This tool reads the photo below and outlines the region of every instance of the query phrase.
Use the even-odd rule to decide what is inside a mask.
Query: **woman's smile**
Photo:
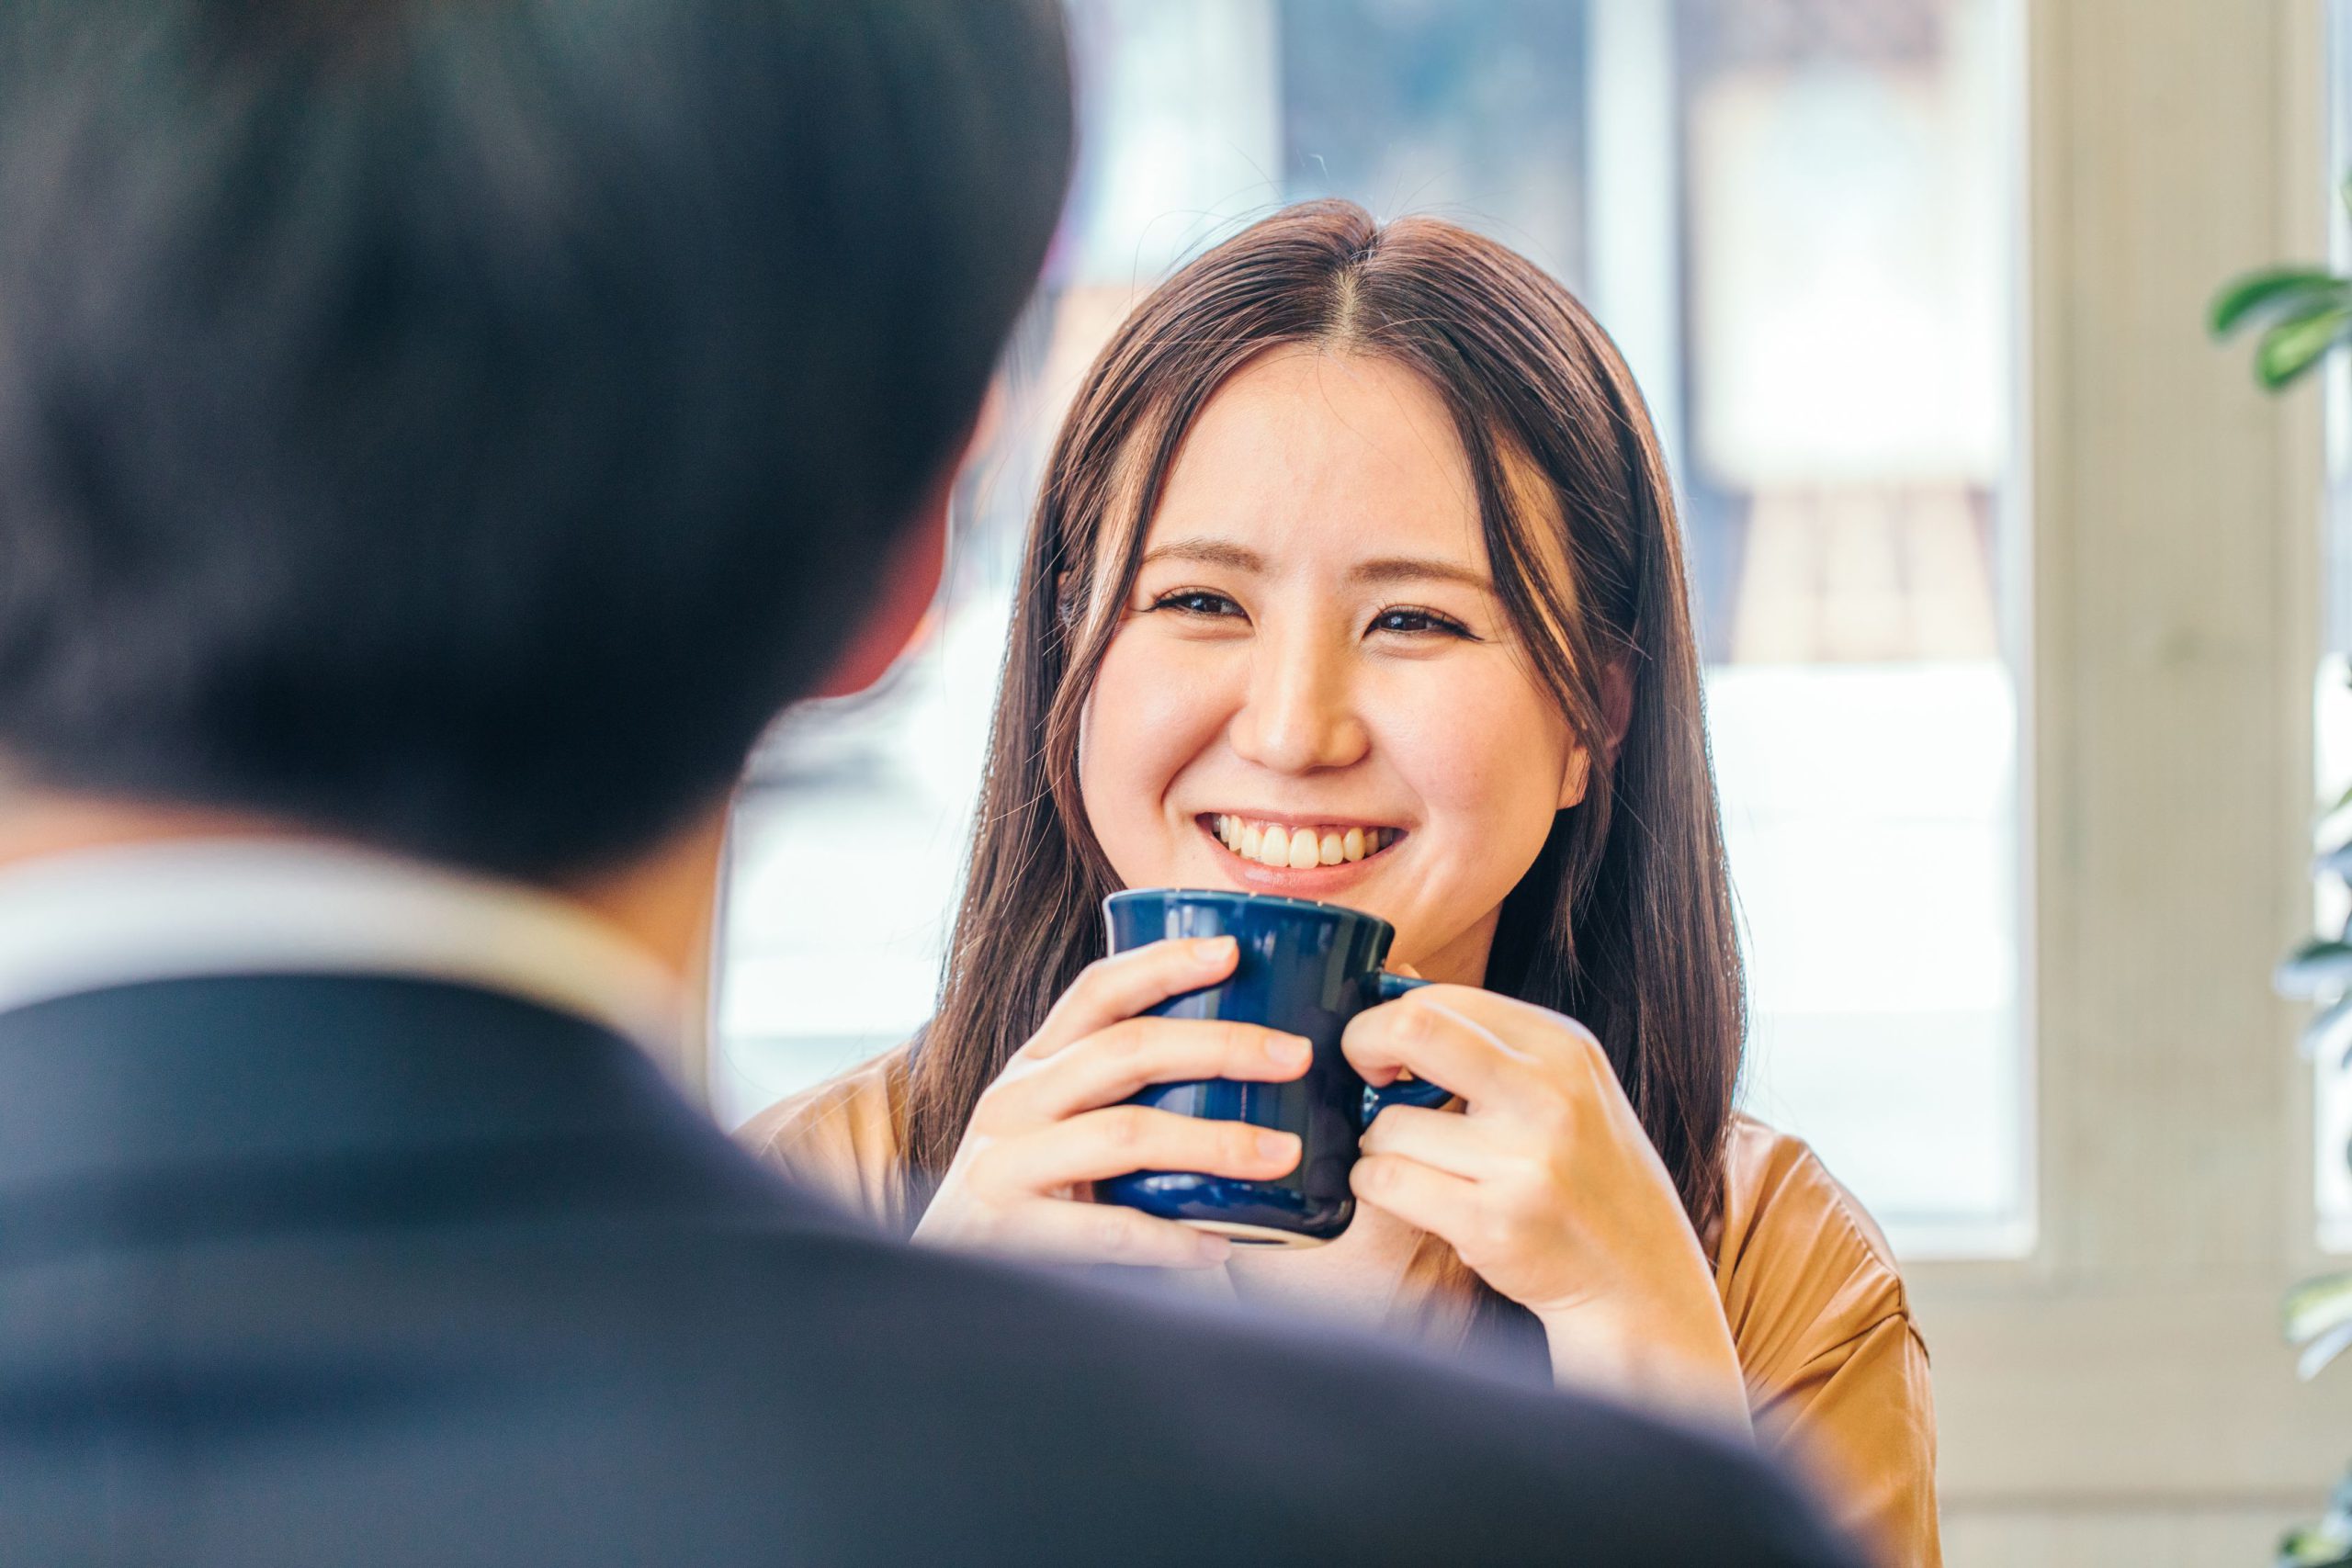
[[[1318,898],[1353,886],[1382,869],[1410,834],[1405,828],[1364,819],[1245,810],[1199,813],[1193,819],[1200,831],[1210,840],[1219,873],[1246,889]]]

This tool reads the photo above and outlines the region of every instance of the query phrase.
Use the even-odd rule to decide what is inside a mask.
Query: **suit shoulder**
[[[1592,1401],[1508,1382],[1381,1339],[1315,1325],[1267,1322],[1226,1307],[1169,1299],[1027,1268],[851,1237],[827,1238],[823,1260],[803,1249],[775,1278],[796,1299],[763,1325],[763,1341],[820,1346],[842,1399],[882,1413],[922,1409],[933,1432],[963,1431],[962,1441],[909,1455],[906,1424],[896,1413],[872,1430],[876,1461],[939,1475],[999,1475],[1006,1486],[1056,1474],[1056,1507],[1100,1510],[1091,1539],[1130,1541],[1136,1562],[1162,1560],[1131,1530],[1136,1509],[1170,1476],[1207,1486],[1237,1543],[1282,1544],[1273,1556],[1374,1562],[1521,1562],[1555,1556],[1568,1540],[1596,1559],[1631,1565],[1713,1560],[1844,1564],[1850,1562],[1793,1489],[1747,1449]],[[1298,1491],[1298,1455],[1322,1454],[1314,1501]],[[776,1382],[778,1399],[807,1398],[814,1387],[803,1371]]]

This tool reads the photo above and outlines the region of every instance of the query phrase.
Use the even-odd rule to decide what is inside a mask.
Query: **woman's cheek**
[[[1108,650],[1083,715],[1080,749],[1080,784],[1090,823],[1114,868],[1128,885],[1150,885],[1168,869],[1178,846],[1171,840],[1166,796],[1188,766],[1213,744],[1224,727],[1217,708],[1218,673],[1212,651],[1152,635],[1145,626],[1131,626],[1117,634]]]
[[[1430,689],[1391,703],[1384,728],[1392,764],[1408,783],[1425,815],[1425,827],[1439,829],[1464,870],[1479,865],[1475,880],[1513,886],[1540,851],[1554,821],[1570,745],[1567,725],[1555,705],[1532,691],[1515,671],[1504,676],[1488,670],[1482,678],[1431,681]]]

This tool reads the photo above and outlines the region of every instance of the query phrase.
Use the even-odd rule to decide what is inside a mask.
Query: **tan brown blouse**
[[[1890,1249],[1871,1218],[1802,1142],[1742,1115],[1732,1129],[1726,1209],[1712,1249],[1720,1298],[1743,1369],[1759,1442],[1808,1471],[1827,1510],[1893,1564],[1940,1564],[1934,1483],[1935,1440],[1928,1355]],[[907,1059],[900,1050],[765,1111],[740,1134],[754,1152],[792,1176],[903,1234],[910,1223],[899,1178],[900,1089]],[[1448,1349],[1461,1347],[1472,1318],[1468,1272],[1437,1237],[1419,1235],[1385,1315],[1390,1325]],[[1220,1281],[1193,1275],[1186,1288],[1217,1288]]]

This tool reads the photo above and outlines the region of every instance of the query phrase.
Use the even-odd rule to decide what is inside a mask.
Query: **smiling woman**
[[[1503,246],[1426,219],[1379,226],[1349,203],[1292,208],[1200,257],[1148,297],[1098,358],[1057,442],[1027,550],[969,872],[939,1009],[917,1044],[771,1111],[746,1134],[770,1157],[932,1243],[1179,1269],[1197,1287],[1371,1320],[1474,1355],[1528,1353],[1554,1380],[1756,1433],[1816,1463],[1838,1512],[1905,1563],[1937,1559],[1927,1364],[1891,1255],[1868,1217],[1800,1144],[1732,1111],[1744,1032],[1740,967],[1705,737],[1679,532],[1648,416],[1615,347],[1565,288]],[[1306,1043],[1263,1029],[1139,1016],[1230,971],[1231,944],[1165,942],[1105,959],[1100,900],[1121,886],[1224,887],[1327,899],[1377,914],[1397,928],[1391,961],[1435,983],[1354,1019],[1341,1049],[1375,1083],[1408,1070],[1461,1096],[1445,1111],[1391,1107],[1363,1137],[1354,1223],[1328,1247],[1272,1254],[1092,1199],[1092,1183],[1147,1169],[1272,1179],[1301,1157],[1294,1136],[1123,1104],[1145,1083],[1298,1077]]]
[[[1559,813],[1583,799],[1590,756],[1521,643],[1490,579],[1476,483],[1444,403],[1423,375],[1377,355],[1306,344],[1271,350],[1223,382],[1192,426],[1170,471],[1118,627],[1093,682],[1080,753],[1080,786],[1091,830],[1124,886],[1219,886],[1349,903],[1384,915],[1401,933],[1395,957],[1430,978],[1482,984],[1503,900],[1539,855]],[[1541,528],[1558,574],[1563,529],[1547,514]],[[1347,855],[1351,831],[1365,852]]]

